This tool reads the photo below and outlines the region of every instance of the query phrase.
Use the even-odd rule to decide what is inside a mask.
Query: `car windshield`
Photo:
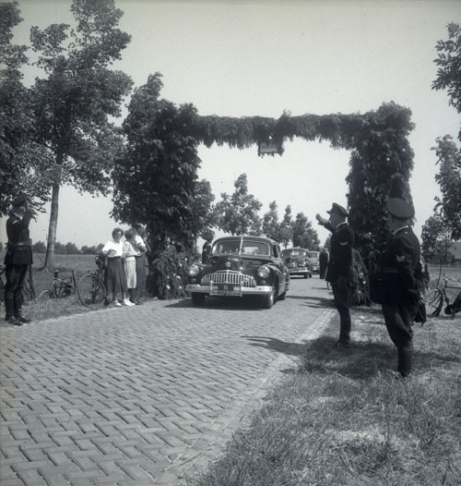
[[[296,257],[303,256],[307,253],[303,250],[284,250],[282,253],[285,258],[290,257]]]
[[[270,256],[270,249],[267,244],[262,242],[244,241],[242,247],[242,254],[249,255],[257,255]]]
[[[239,254],[240,242],[239,238],[234,240],[228,240],[215,243],[213,247],[212,254]]]
[[[310,252],[309,255],[309,257],[313,258],[317,258],[318,256],[318,252]]]
[[[241,255],[257,255],[270,256],[270,249],[269,245],[263,242],[247,241],[243,241],[241,249]],[[213,247],[212,254],[240,254],[240,245],[241,241],[237,239],[235,240],[227,240],[218,242],[217,241]]]

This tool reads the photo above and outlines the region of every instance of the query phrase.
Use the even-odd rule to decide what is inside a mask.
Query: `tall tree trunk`
[[[47,246],[45,260],[43,268],[47,268],[53,271],[55,262],[55,250],[56,234],[58,217],[59,203],[59,198],[60,184],[54,183],[52,187],[52,191],[51,206],[49,226]]]

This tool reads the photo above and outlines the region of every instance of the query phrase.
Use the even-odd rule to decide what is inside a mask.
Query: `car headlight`
[[[261,278],[265,279],[266,278],[270,275],[270,270],[269,268],[265,266],[260,266],[257,271],[257,275]]]
[[[196,265],[192,265],[187,268],[187,275],[190,277],[194,277],[198,275],[200,271],[199,267]]]

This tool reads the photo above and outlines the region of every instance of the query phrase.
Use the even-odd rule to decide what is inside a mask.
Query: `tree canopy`
[[[39,196],[38,202],[43,202],[47,200],[47,186],[41,175],[41,167],[45,166],[51,162],[46,149],[35,142],[36,125],[34,121],[31,105],[31,91],[23,86],[21,68],[29,62],[26,54],[27,46],[12,45],[13,30],[22,20],[17,2],[0,3],[0,216],[7,212],[13,198],[19,193],[25,193],[32,197]]]
[[[37,54],[36,66],[42,69],[44,76],[37,78],[33,88],[32,104],[37,128],[36,141],[53,155],[53,161],[48,167],[42,167],[42,175],[52,193],[46,264],[52,267],[59,205],[59,189],[64,184],[71,185],[81,192],[107,194],[111,182],[110,175],[114,159],[121,147],[122,141],[119,130],[110,121],[109,117],[118,117],[121,113],[121,103],[131,88],[131,79],[125,73],[110,69],[110,65],[121,57],[121,53],[130,41],[130,36],[116,27],[124,12],[116,8],[113,0],[73,0],[71,10],[77,23],[75,29],[65,24],[52,24],[42,30],[37,27],[31,29],[32,48]]]
[[[449,104],[455,108],[461,114],[461,26],[455,23],[451,23],[447,25],[448,35],[448,40],[439,40],[436,45],[438,56],[434,61],[438,67],[436,78],[431,87],[436,90],[442,90],[446,89],[449,97]],[[461,128],[458,134],[458,138],[461,142]]]
[[[308,219],[302,211],[296,215],[296,219],[293,223],[293,246],[298,247],[314,250],[318,250],[320,243],[317,232],[313,229],[312,224]]]
[[[205,181],[198,182],[197,172],[200,162],[197,152],[198,142],[190,133],[197,116],[196,109],[190,104],[185,104],[178,107],[173,103],[160,97],[160,92],[163,85],[160,73],[149,76],[147,83],[135,90],[129,105],[129,113],[123,124],[123,129],[127,139],[127,144],[122,156],[118,158],[113,174],[114,188],[113,198],[114,202],[113,216],[120,221],[130,224],[137,222],[146,223],[152,238],[153,249],[160,248],[164,239],[167,234],[191,248],[200,232],[210,226],[207,217],[213,198],[210,187]]]
[[[439,240],[446,242],[448,234],[451,239],[457,240],[461,238],[461,152],[450,134],[437,138],[435,150],[437,158],[438,170],[435,179],[440,188],[441,197],[435,197],[436,203],[433,216],[427,220],[423,230],[423,245],[429,256],[434,256],[436,243],[440,248]],[[461,28],[458,24],[450,23],[448,27],[448,40],[439,40],[436,45],[438,56],[435,62],[438,67],[436,80],[432,83],[432,88],[436,90],[447,89],[449,98],[449,103],[461,114]],[[461,129],[457,136],[461,141]]]
[[[247,175],[244,173],[239,176],[234,184],[235,190],[233,194],[229,195],[225,193],[221,194],[222,200],[217,203],[214,210],[216,219],[217,226],[222,230],[233,235],[260,235],[262,222],[258,214],[262,204],[253,195],[248,193],[248,186]]]

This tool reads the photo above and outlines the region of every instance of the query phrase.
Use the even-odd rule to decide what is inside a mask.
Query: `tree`
[[[50,162],[46,149],[34,142],[35,128],[31,103],[31,92],[23,86],[21,68],[29,62],[26,56],[27,46],[12,45],[13,28],[22,21],[17,2],[0,3],[0,216],[6,214],[13,198],[19,193],[25,193],[32,199],[39,197],[39,204],[47,200],[47,187],[41,176],[40,168]]]
[[[457,240],[461,238],[461,151],[457,147],[451,136],[447,135],[442,138],[437,138],[437,145],[434,149],[437,156],[437,164],[439,164],[439,172],[436,174],[435,179],[439,185],[441,193],[441,198],[435,197],[437,203],[435,209],[441,211],[441,218],[445,226],[451,230],[451,238]]]
[[[46,253],[46,244],[40,240],[32,245],[32,250],[37,253]]]
[[[65,246],[65,253],[69,255],[72,254],[80,254],[81,252],[78,248],[74,243],[68,242]]]
[[[312,228],[312,224],[304,214],[305,213],[301,212],[296,215],[296,219],[293,224],[293,247],[299,247],[314,250],[318,249],[320,244],[317,232]]]
[[[437,145],[434,149],[436,152],[439,171],[435,178],[439,185],[442,196],[436,199],[437,204],[435,209],[441,211],[440,216],[444,225],[451,230],[451,238],[456,240],[461,238],[461,151],[457,146],[450,135],[446,135],[442,138],[436,138]],[[448,26],[448,41],[438,40],[436,47],[438,58],[434,61],[438,67],[436,80],[432,83],[432,88],[436,90],[448,89],[449,103],[461,114],[461,27],[457,24],[451,22]],[[458,134],[458,138],[461,142],[461,129]]]
[[[439,40],[436,45],[436,49],[438,53],[438,58],[434,61],[438,67],[436,80],[432,83],[432,89],[439,90],[447,89],[449,98],[449,104],[455,108],[461,114],[461,28],[459,24],[451,23],[447,25],[448,33],[448,40]],[[458,138],[461,142],[461,129],[458,134]]]
[[[421,246],[422,254],[426,261],[430,262],[447,263],[450,259],[451,235],[451,230],[440,213],[435,212],[433,216],[429,217],[426,221],[422,229],[422,239]]]
[[[409,180],[413,166],[413,158],[414,154],[407,137],[415,125],[411,121],[411,111],[407,108],[403,108],[393,103],[386,103],[381,106],[373,116],[365,116],[362,125],[362,129],[357,134],[354,140],[354,148],[351,153],[350,163],[351,169],[346,179],[349,185],[348,204],[350,208],[349,223],[355,233],[355,247],[364,255],[369,255],[375,249],[382,250],[391,235],[388,223],[388,216],[386,205],[389,197],[399,197],[411,203],[412,199],[409,184]]]
[[[215,207],[215,211],[217,226],[223,231],[236,235],[261,235],[261,220],[258,214],[262,205],[254,196],[248,193],[248,188],[247,175],[244,173],[239,176],[234,184],[235,189],[234,193],[230,196],[225,193],[221,194],[222,200],[217,203]]]
[[[31,40],[33,49],[38,55],[35,65],[43,70],[45,77],[36,79],[33,89],[33,104],[37,130],[37,141],[53,154],[53,162],[47,168],[43,167],[42,175],[51,190],[51,208],[45,265],[53,268],[58,216],[60,187],[65,184],[73,185],[80,192],[107,194],[110,182],[110,174],[114,159],[121,147],[122,140],[118,129],[109,121],[109,117],[119,117],[121,103],[131,88],[131,79],[123,72],[108,69],[112,62],[121,58],[121,52],[130,41],[130,36],[116,28],[123,13],[115,7],[113,0],[73,0],[71,9],[77,25],[73,28],[65,24],[53,24],[42,30],[37,27],[31,28]]]
[[[291,207],[289,204],[285,209],[284,217],[280,225],[280,229],[281,233],[280,238],[280,243],[286,248],[291,240],[293,239],[293,227],[292,212]]]
[[[160,98],[160,92],[162,87],[161,74],[157,73],[149,76],[146,84],[135,90],[129,105],[129,113],[123,124],[123,129],[128,143],[122,156],[118,158],[113,175],[114,187],[113,199],[114,207],[112,214],[118,220],[131,224],[138,222],[146,224],[151,237],[152,249],[154,253],[161,250],[166,234],[189,249],[193,247],[197,236],[208,223],[208,213],[213,198],[208,184],[204,181],[198,182],[197,172],[200,162],[197,152],[198,142],[190,133],[197,115],[196,110],[191,104],[185,104],[178,107],[170,101]]]
[[[264,214],[262,224],[262,231],[264,235],[278,242],[281,242],[282,236],[281,226],[278,220],[278,216],[277,205],[276,200],[270,203],[268,212]]]
[[[212,204],[215,198],[214,193],[213,195],[209,181],[203,179],[194,183],[194,200],[192,204],[192,229],[193,239],[196,240],[198,236],[205,235],[208,233],[213,233],[212,229],[215,224],[215,218]],[[197,244],[195,240],[193,244]]]

